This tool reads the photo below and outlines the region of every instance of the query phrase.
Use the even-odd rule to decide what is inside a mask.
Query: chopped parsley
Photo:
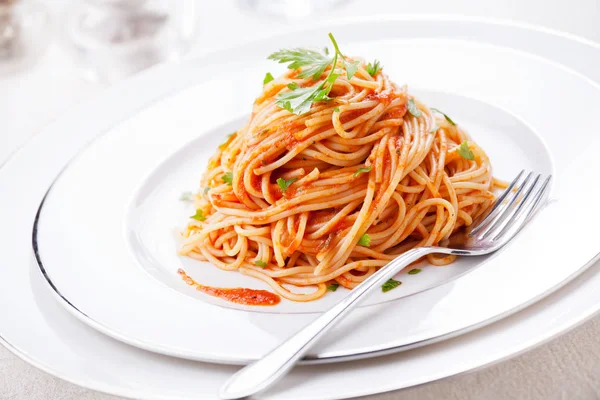
[[[445,118],[451,125],[455,126],[456,124],[448,115],[438,109],[434,108],[432,108],[430,109],[441,114],[445,117]]]
[[[334,283],[327,285],[327,290],[334,292],[336,291],[339,286],[339,284],[337,283]]]
[[[467,141],[465,141],[458,147],[457,151],[460,156],[464,159],[469,160],[474,160],[474,154],[470,149]]]
[[[299,178],[293,178],[289,180],[286,180],[282,178],[278,178],[277,181],[276,181],[282,192],[283,193],[287,192],[286,191],[292,183],[296,181]]]
[[[417,106],[414,100],[412,98],[408,100],[407,107],[408,111],[414,116],[417,117],[417,118],[422,116],[422,112]]]
[[[233,176],[232,172],[228,172],[222,176],[221,179],[226,183],[231,186],[232,186]]]
[[[374,60],[373,64],[369,63],[367,65],[366,69],[368,73],[372,76],[375,76],[382,68],[379,61],[378,60]]]
[[[206,219],[203,214],[203,212],[201,209],[197,209],[195,215],[189,217],[191,218],[199,221],[203,221]]]
[[[338,112],[339,114],[340,110],[339,107],[334,107],[333,111],[336,112]]]
[[[179,200],[182,201],[192,201],[193,199],[193,193],[190,191],[186,191],[188,192],[183,192],[180,196]]]
[[[365,168],[360,168],[353,174],[355,178],[356,177],[360,174],[363,173],[367,173],[371,171],[372,167],[363,167]]]
[[[362,235],[358,242],[358,245],[364,246],[366,247],[370,247],[370,243],[371,241],[370,235],[369,235],[365,233],[365,234]]]
[[[417,268],[415,269],[413,269],[408,272],[409,275],[415,275],[421,272],[422,270]]]
[[[255,260],[255,265],[262,268],[266,268],[267,267],[267,263],[266,262],[261,260],[257,260],[256,262]]]
[[[270,82],[274,80],[274,79],[273,75],[269,72],[267,72],[263,80],[263,85],[265,85]]]
[[[230,133],[232,134],[227,135],[225,142],[222,143],[219,147],[220,150],[224,150],[230,142],[231,141],[233,136],[236,135],[237,132]]]
[[[387,292],[401,285],[402,283],[403,282],[392,279],[387,280],[382,286],[382,290],[383,292]]]

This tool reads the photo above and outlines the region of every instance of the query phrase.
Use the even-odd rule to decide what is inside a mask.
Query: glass
[[[238,3],[241,8],[256,12],[256,13],[291,19],[299,19],[307,17],[317,12],[323,12],[330,9],[335,5],[345,3],[341,0],[238,0]]]
[[[140,71],[160,62],[178,60],[186,53],[195,37],[197,21],[196,2],[192,0],[82,0],[72,2],[64,17],[63,37],[86,78],[97,81],[110,83]]]
[[[0,75],[20,71],[33,64],[44,52],[49,42],[50,18],[47,9],[41,4],[35,1],[0,0]]]

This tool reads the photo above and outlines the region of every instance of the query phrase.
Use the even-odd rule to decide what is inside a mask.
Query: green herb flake
[[[296,181],[299,178],[293,178],[289,180],[286,180],[282,178],[278,178],[277,181],[276,181],[282,192],[283,193],[287,192],[286,191],[292,183]]]
[[[203,214],[203,212],[201,209],[197,209],[195,215],[189,217],[191,218],[199,221],[203,221],[206,219]]]
[[[220,150],[224,150],[231,141],[233,137],[233,136],[237,134],[237,132],[234,132],[228,135],[227,136],[225,142],[222,143],[219,147]]]
[[[334,107],[333,111],[336,112],[338,112],[339,114],[340,110],[339,107]]]
[[[256,262],[255,260],[255,265],[262,268],[266,268],[267,267],[267,263],[266,262],[261,260],[257,260]]]
[[[356,177],[362,173],[367,173],[371,171],[372,167],[363,167],[365,168],[360,168],[352,175],[355,177]]]
[[[211,187],[205,187],[203,193],[204,191],[204,195],[205,195],[209,192],[210,188]]]
[[[408,100],[407,106],[408,110],[413,116],[417,117],[417,118],[422,116],[422,112],[417,106],[414,100],[412,98]]]
[[[387,292],[393,289],[394,289],[402,284],[402,283],[403,282],[392,279],[390,279],[382,285],[382,292]]]
[[[382,68],[379,61],[378,60],[374,60],[373,64],[369,63],[367,65],[366,69],[368,73],[372,76],[375,76]]]
[[[327,290],[334,292],[338,289],[339,285],[338,283],[333,283],[328,285],[327,286]]]
[[[230,186],[232,186],[233,176],[232,172],[228,172],[222,176],[221,179]]]
[[[469,142],[465,141],[458,147],[457,151],[460,156],[464,159],[469,160],[474,160],[474,154],[469,147],[468,143]]]
[[[180,201],[192,201],[193,199],[193,194],[191,191],[187,191],[182,193],[179,198]]]
[[[445,118],[451,125],[456,126],[456,123],[446,114],[438,109],[435,108],[431,108],[431,110],[432,110],[443,115]]]
[[[263,85],[265,85],[270,82],[274,80],[274,79],[273,75],[269,72],[267,72],[263,80]]]
[[[365,233],[365,234],[362,235],[358,242],[358,246],[359,245],[367,247],[370,247],[371,240],[370,235],[369,235]]]
[[[408,272],[409,275],[415,275],[421,272],[422,270],[417,268],[415,269],[413,269]]]
[[[292,82],[287,85],[287,86],[291,91],[296,90],[299,86],[296,82]]]

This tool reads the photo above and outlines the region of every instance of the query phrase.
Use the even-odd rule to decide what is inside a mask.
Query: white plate
[[[190,86],[185,90],[158,101],[135,115],[111,111],[105,105],[116,104],[121,110],[146,101],[151,96],[133,92],[123,97],[116,89],[95,112],[111,129],[78,155],[55,182],[40,211],[36,236],[38,257],[51,283],[63,299],[62,303],[79,318],[115,338],[149,350],[192,359],[228,363],[243,363],[260,357],[316,316],[305,312],[323,311],[347,292],[342,290],[311,304],[285,302],[271,310],[260,308],[250,311],[226,307],[186,286],[175,273],[181,267],[203,284],[268,288],[261,282],[176,256],[175,231],[191,213],[178,199],[180,192],[195,188],[207,158],[226,134],[242,124],[236,115],[247,110],[260,89],[262,75],[276,66],[263,59],[275,49],[292,46],[325,44],[327,30],[317,29],[298,35],[291,35],[245,46],[220,57],[192,61],[146,78],[149,84],[176,76]],[[548,174],[555,170],[554,200],[512,244],[491,258],[461,260],[451,267],[427,269],[422,275],[401,277],[406,284],[390,293],[373,296],[374,305],[357,310],[310,353],[311,360],[333,361],[397,351],[443,339],[494,321],[539,299],[569,279],[600,251],[593,228],[600,220],[593,201],[581,202],[581,198],[598,198],[600,187],[587,184],[589,177],[600,173],[600,166],[590,154],[600,142],[596,132],[596,110],[600,108],[600,91],[592,81],[546,58],[489,43],[462,40],[422,38],[422,31],[410,25],[374,22],[336,27],[335,32],[345,52],[380,59],[393,79],[419,89],[425,102],[443,109],[467,127],[489,155],[499,177],[512,178],[522,167]],[[485,262],[485,267],[438,288],[393,302],[383,301],[415,292],[426,283],[461,274],[463,264]],[[62,120],[66,131],[80,132],[82,125],[73,114]],[[98,136],[106,127],[84,122],[85,128]],[[363,31],[378,31],[376,38],[363,38]],[[389,324],[391,314],[403,323]],[[415,62],[406,62],[408,53]]]
[[[30,267],[29,230],[37,205],[47,186],[68,158],[90,139],[92,132],[83,132],[78,136],[71,136],[58,121],[36,138],[0,170],[0,189],[3,193],[0,214],[3,220],[16,222],[0,226],[0,238],[4,246],[0,258],[0,338],[18,355],[48,372],[84,386],[130,397],[187,399],[214,398],[215,390],[235,368],[196,363],[155,355],[115,342],[81,325],[52,302],[37,271]],[[465,371],[509,356],[545,340],[592,315],[600,308],[600,271],[595,267],[556,294],[510,318],[464,336],[398,355],[378,358],[371,361],[340,364],[335,367],[315,366],[298,368],[277,387],[262,398],[292,399],[341,398],[406,387]],[[484,37],[501,39],[508,37],[548,56],[562,57],[568,54],[573,67],[582,68],[600,81],[600,72],[590,67],[600,62],[600,53],[597,46],[513,25],[491,24],[468,20],[397,19],[391,19],[400,26],[427,29],[445,34],[458,31]],[[105,96],[97,101],[75,110],[79,123],[90,122],[107,128],[102,119],[96,116],[97,107],[107,101]],[[146,77],[162,73],[165,69],[160,68],[133,80],[121,87],[120,93],[147,92]],[[158,81],[152,89],[155,98],[187,84],[186,80],[175,77],[169,81]],[[126,116],[142,104],[132,104],[120,111]],[[117,104],[107,104],[108,111],[118,111]]]

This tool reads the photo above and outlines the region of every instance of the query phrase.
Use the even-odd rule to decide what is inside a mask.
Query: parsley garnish
[[[340,111],[339,107],[334,107],[333,111],[336,112],[340,112]]]
[[[287,86],[291,91],[296,90],[299,86],[296,82],[292,82],[287,85]]]
[[[276,181],[282,192],[283,193],[285,193],[289,186],[299,178],[293,178],[289,180],[286,180],[282,178],[278,178],[277,181]]]
[[[360,174],[363,173],[367,173],[371,171],[372,167],[363,167],[365,168],[360,168],[354,173],[354,177],[356,177]]]
[[[267,263],[261,260],[257,260],[256,262],[255,260],[255,265],[260,267],[263,268],[267,267]]]
[[[222,176],[221,179],[226,183],[231,186],[232,186],[233,175],[232,172],[228,172]]]
[[[438,109],[434,108],[432,108],[430,109],[441,114],[445,117],[445,118],[451,125],[455,126],[456,124],[448,115]]]
[[[362,235],[358,242],[358,245],[364,246],[366,247],[370,247],[370,243],[371,241],[370,235],[369,235],[365,233],[365,234]]]
[[[372,76],[375,76],[381,69],[382,68],[379,61],[378,60],[374,60],[373,64],[369,63],[367,65],[366,69],[368,73]]]
[[[337,283],[334,283],[327,285],[327,290],[334,292],[336,291],[339,286],[339,284]]]
[[[203,215],[203,211],[201,209],[197,209],[196,212],[196,214],[192,216],[189,217],[191,218],[199,221],[203,221],[206,219]]]
[[[413,116],[417,117],[417,118],[422,116],[422,112],[417,106],[414,100],[412,98],[408,100],[407,106],[408,110]]]
[[[330,100],[329,93],[335,81],[340,74],[336,72],[337,61],[340,57],[343,62],[348,79],[352,78],[358,68],[359,61],[349,62],[340,51],[336,41],[330,32],[329,37],[333,44],[335,51],[334,56],[330,57],[314,50],[298,48],[292,49],[280,50],[270,55],[268,59],[274,60],[280,63],[289,63],[287,67],[294,70],[301,68],[304,69],[298,73],[298,78],[305,78],[312,77],[313,81],[317,81],[330,64],[332,66],[325,80],[317,85],[301,88],[296,85],[288,86],[291,91],[279,93],[276,100],[276,104],[281,108],[285,109],[292,113],[299,115],[306,113],[310,110],[312,103],[320,101]]]
[[[413,269],[408,272],[409,275],[414,275],[419,273],[423,270],[417,268],[415,269]]]
[[[383,292],[387,292],[401,285],[403,283],[402,282],[392,279],[387,280],[382,286],[382,290]]]
[[[265,85],[270,82],[274,80],[274,79],[273,75],[269,72],[267,72],[265,76],[263,81],[263,85]]]
[[[463,158],[467,160],[474,160],[474,154],[470,149],[467,141],[464,141],[459,147],[457,150],[458,154]]]
[[[179,200],[182,201],[192,201],[193,199],[193,193],[190,191],[186,191],[188,192],[183,192],[180,196]]]

